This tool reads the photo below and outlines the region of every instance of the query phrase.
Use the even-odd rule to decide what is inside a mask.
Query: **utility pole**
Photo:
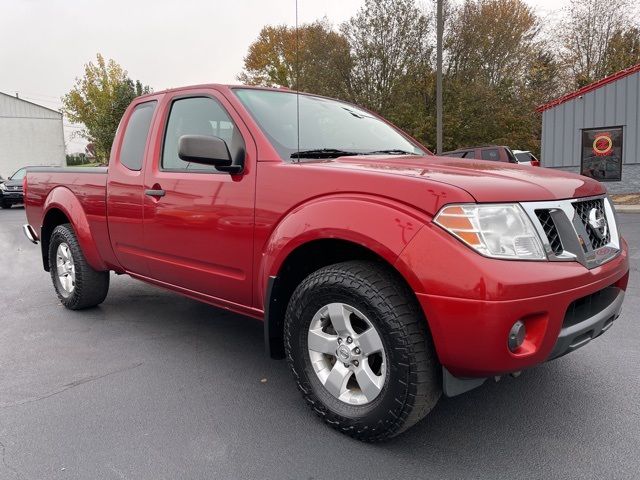
[[[442,68],[443,58],[442,60],[443,44],[443,0],[437,0],[437,61],[436,84],[436,112],[437,116],[436,121],[436,153],[438,154],[442,153],[443,143],[443,95],[442,91],[443,87]]]

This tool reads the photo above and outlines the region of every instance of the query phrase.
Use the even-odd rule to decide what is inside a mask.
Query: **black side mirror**
[[[179,158],[185,161],[202,164],[215,166],[217,170],[230,173],[239,173],[243,170],[244,156],[244,152],[234,160],[225,141],[218,137],[211,135],[184,135],[179,138],[178,153]]]

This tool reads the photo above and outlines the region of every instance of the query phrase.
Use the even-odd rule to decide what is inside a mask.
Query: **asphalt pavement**
[[[361,444],[325,426],[302,401],[285,362],[269,360],[264,353],[261,323],[149,286],[125,276],[112,275],[109,296],[99,308],[80,312],[67,311],[56,299],[48,274],[42,270],[39,248],[23,238],[24,209],[0,210],[0,410],[0,479],[332,479],[425,478],[442,479],[627,479],[640,477],[640,295],[638,265],[640,254],[640,215],[620,215],[622,231],[631,247],[632,275],[622,315],[607,333],[574,353],[498,383],[491,382],[462,396],[442,400],[425,420],[401,436],[385,444]]]

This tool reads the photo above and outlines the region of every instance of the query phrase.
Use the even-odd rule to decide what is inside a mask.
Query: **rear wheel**
[[[285,345],[287,358],[303,396],[317,414],[333,427],[363,441],[379,441],[397,435],[422,419],[435,405],[441,393],[437,359],[424,317],[413,295],[395,273],[374,262],[353,261],[329,266],[312,273],[298,286],[289,303],[285,320]]]
[[[51,236],[49,246],[49,268],[54,287],[61,302],[67,309],[76,310],[93,307],[103,302],[108,292],[109,286],[109,272],[99,271],[94,270],[87,262],[80,248],[76,236],[70,224],[63,224],[54,229]]]

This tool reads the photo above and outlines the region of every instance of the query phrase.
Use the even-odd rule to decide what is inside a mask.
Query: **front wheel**
[[[93,307],[103,302],[108,292],[109,286],[109,271],[95,271],[87,262],[79,246],[75,233],[70,224],[64,224],[56,227],[51,234],[49,246],[49,268],[54,287],[61,303],[68,309],[75,310]]]
[[[318,415],[333,427],[360,440],[379,441],[399,434],[422,419],[434,406],[441,394],[441,384],[438,373],[438,363],[425,320],[415,298],[403,282],[388,268],[373,262],[353,261],[325,267],[309,275],[296,289],[289,303],[285,320],[285,345],[287,358],[303,396]]]
[[[7,202],[1,202],[0,204],[0,208],[5,209],[9,209],[11,208],[11,204]]]

